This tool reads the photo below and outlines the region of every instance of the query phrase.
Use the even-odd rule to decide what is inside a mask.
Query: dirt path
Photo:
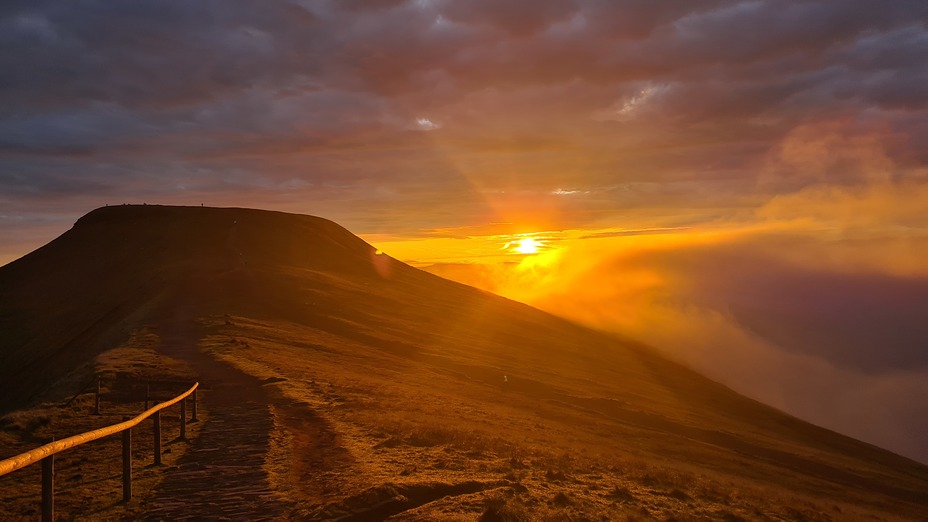
[[[187,361],[199,376],[201,387],[200,399],[210,414],[200,432],[176,467],[165,470],[165,478],[154,491],[154,498],[143,505],[145,520],[224,519],[244,519],[255,520],[280,518],[289,507],[272,492],[263,466],[269,447],[269,435],[273,427],[268,394],[259,380],[200,351],[196,346],[200,336],[195,321],[177,317],[161,327],[162,345],[161,351],[167,355]]]
[[[292,489],[292,495],[305,504],[313,504],[322,505],[345,494],[347,488],[345,475],[359,473],[354,458],[343,446],[334,428],[323,418],[301,404],[286,397],[278,390],[270,388],[278,421],[290,437],[290,459],[288,463],[288,487]]]

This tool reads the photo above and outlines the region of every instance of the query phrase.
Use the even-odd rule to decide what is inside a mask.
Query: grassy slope
[[[494,478],[518,484],[487,508],[448,501],[429,505],[434,509],[563,515],[582,513],[657,515],[701,511],[704,516],[797,517],[784,506],[801,503],[808,514],[845,518],[880,513],[923,517],[928,509],[928,468],[901,457],[797,420],[733,392],[659,356],[646,347],[591,331],[532,308],[427,274],[381,255],[337,225],[317,218],[251,210],[130,206],[99,209],[80,220],[74,229],[38,251],[0,269],[0,394],[5,408],[16,407],[43,390],[37,373],[57,378],[124,339],[132,328],[157,321],[178,302],[209,323],[206,348],[260,377],[278,377],[282,396],[300,403],[330,424],[357,468],[330,475],[344,493],[360,493],[389,481]],[[310,510],[339,500],[323,493],[334,484],[298,487],[285,478],[295,461],[277,466],[281,487]]]

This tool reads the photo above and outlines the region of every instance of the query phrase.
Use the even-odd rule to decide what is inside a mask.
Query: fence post
[[[197,389],[194,389],[192,396],[192,413],[191,422],[198,422],[197,413]]]
[[[97,375],[96,384],[95,402],[94,411],[94,415],[100,415],[100,402],[101,386],[100,377]]]
[[[123,501],[127,502],[131,499],[132,495],[131,438],[131,428],[122,431],[122,470],[123,492]],[[124,420],[128,420],[128,417],[124,417]]]
[[[181,400],[180,432],[180,440],[186,440],[186,405],[187,397]]]
[[[154,430],[153,428],[154,436],[154,465],[161,465],[161,419],[160,410],[154,413]]]
[[[54,468],[55,454],[42,459],[42,522],[52,522],[54,519]]]

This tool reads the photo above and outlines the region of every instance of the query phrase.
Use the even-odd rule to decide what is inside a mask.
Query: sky
[[[597,327],[636,337],[735,389],[812,421],[928,463],[928,168],[928,2],[849,0],[546,0],[139,1],[128,2],[9,0],[0,4],[0,262],[10,262],[65,232],[78,217],[104,204],[145,203],[252,207],[318,215],[336,221],[396,258]],[[514,250],[525,236],[539,242],[537,254]]]

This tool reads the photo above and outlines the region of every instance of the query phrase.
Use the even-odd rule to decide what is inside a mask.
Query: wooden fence
[[[123,501],[129,501],[132,495],[131,442],[131,429],[150,417],[154,416],[154,464],[161,464],[161,411],[179,402],[181,407],[180,424],[180,439],[186,438],[186,399],[190,396],[192,400],[191,422],[197,421],[197,400],[196,393],[199,383],[194,383],[187,391],[169,400],[157,404],[135,417],[119,423],[51,442],[27,452],[0,461],[0,477],[38,462],[42,462],[42,521],[50,521],[54,520],[54,455],[67,450],[107,436],[122,433],[122,459]],[[96,401],[95,412],[99,414],[99,383]],[[146,407],[149,400],[146,396]]]

